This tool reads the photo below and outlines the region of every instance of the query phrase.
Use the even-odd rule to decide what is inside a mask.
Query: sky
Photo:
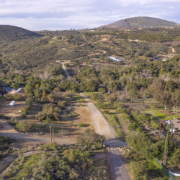
[[[131,17],[142,16],[146,16],[159,18],[180,23],[180,13],[179,9],[180,5],[180,0],[0,0],[0,25],[12,25],[22,27],[33,31],[44,30],[63,30],[76,29],[93,28],[108,24],[119,20]]]

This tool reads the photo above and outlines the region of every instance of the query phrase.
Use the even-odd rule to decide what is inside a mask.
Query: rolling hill
[[[43,36],[39,34],[25,29],[19,27],[7,25],[0,25],[0,38],[1,42],[6,41],[14,41],[22,39],[27,39],[35,37],[39,37]]]
[[[159,19],[160,18],[146,17],[132,17],[134,18],[129,18],[120,20],[115,22],[108,25],[103,26],[103,27],[114,28],[135,28],[142,27],[146,28],[153,27],[163,27],[161,26],[165,27],[169,26],[176,27],[177,25],[176,23],[165,20]]]

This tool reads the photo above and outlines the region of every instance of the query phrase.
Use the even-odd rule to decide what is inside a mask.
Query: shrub
[[[105,114],[109,114],[109,110],[104,110],[103,113]]]
[[[134,180],[146,180],[147,178],[147,171],[145,167],[143,166],[142,162],[131,162],[130,165],[131,170],[134,178]]]
[[[79,123],[78,126],[81,127],[86,127],[87,125],[83,123]]]
[[[17,129],[24,132],[30,132],[32,128],[32,125],[29,123],[25,121],[19,121],[21,122],[17,123],[15,127],[17,128],[15,129]]]
[[[15,101],[19,101],[23,99],[21,98],[23,98],[21,94],[15,93],[17,94],[14,94],[13,98]]]
[[[65,107],[67,104],[67,102],[65,101],[58,101],[58,106],[63,107]]]
[[[26,105],[27,105],[31,106],[33,102],[33,98],[32,97],[28,97],[27,99],[26,97]]]
[[[27,113],[23,111],[21,111],[21,117],[25,118],[27,115]]]
[[[85,132],[85,133],[82,137],[82,135],[77,138],[77,144],[84,145],[88,147],[92,147],[90,146],[95,145],[96,148],[101,148],[102,146],[102,144],[104,140],[104,136],[98,134],[94,132],[95,131],[91,129],[87,129]]]
[[[135,123],[131,123],[133,124],[128,125],[128,129],[129,131],[133,131],[137,129],[138,127],[139,126]]]
[[[51,123],[52,120],[48,117],[47,117],[45,121],[47,123]]]
[[[69,63],[65,63],[64,65],[65,67],[69,67]]]
[[[61,120],[61,116],[60,116],[62,112],[61,109],[54,104],[50,103],[43,105],[43,109],[42,111],[38,113],[38,118],[40,121],[45,120],[48,118],[50,118],[52,120],[59,121]]]
[[[118,106],[116,110],[117,113],[126,113],[126,111],[122,106]]]

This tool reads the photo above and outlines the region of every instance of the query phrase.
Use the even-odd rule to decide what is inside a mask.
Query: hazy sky
[[[180,0],[0,0],[0,24],[14,25],[25,28],[31,30],[58,30],[76,28],[74,29],[91,28],[96,27],[108,24],[118,20],[130,17],[141,16],[147,16],[160,18],[180,23],[180,13],[179,9],[180,5]]]

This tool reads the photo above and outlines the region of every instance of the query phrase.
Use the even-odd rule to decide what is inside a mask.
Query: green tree
[[[36,89],[34,94],[36,98],[41,98],[42,96],[42,90],[38,89]]]
[[[164,154],[164,161],[163,163],[166,167],[168,158],[169,146],[169,135],[170,125],[168,125],[166,129],[167,132],[166,137],[165,143]]]
[[[31,83],[27,83],[25,87],[25,94],[28,95],[30,94],[33,95],[33,88],[34,90],[33,86],[34,87]]]
[[[31,106],[33,102],[33,98],[31,97],[27,97],[26,100],[26,105]]]
[[[30,132],[32,128],[32,125],[29,123],[25,121],[20,121],[20,122],[16,124],[16,128],[21,131],[26,132]]]

